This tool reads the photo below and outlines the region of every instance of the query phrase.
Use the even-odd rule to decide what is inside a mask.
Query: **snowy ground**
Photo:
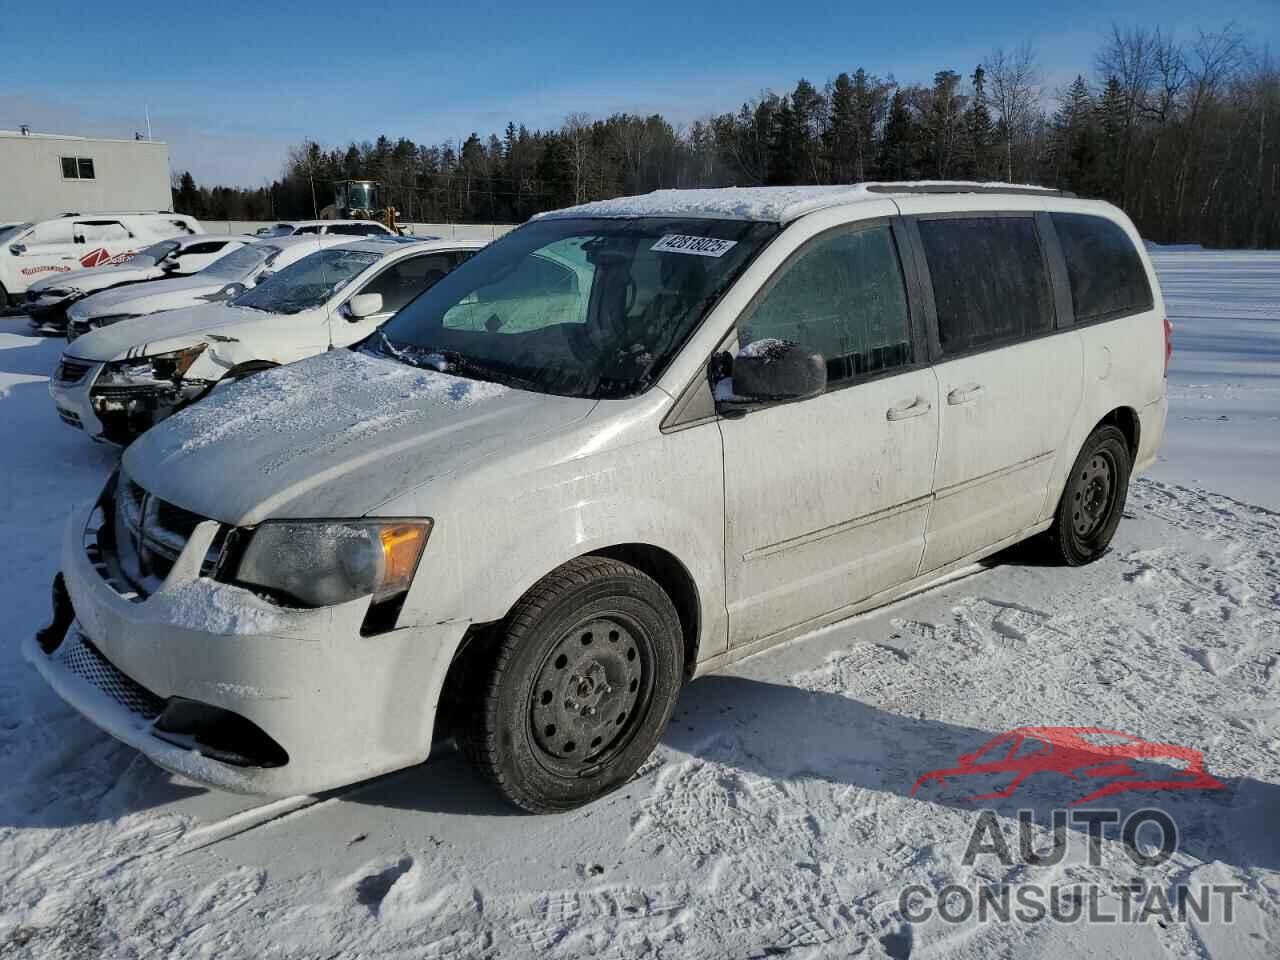
[[[739,958],[1011,956],[1275,957],[1280,943],[1280,463],[1280,254],[1160,253],[1157,260],[1177,330],[1169,428],[1162,463],[1135,487],[1112,554],[1084,570],[1044,567],[1017,556],[895,606],[761,656],[687,688],[664,744],[629,788],[575,814],[531,819],[506,810],[451,752],[417,768],[331,796],[272,803],[208,792],[163,774],[65,709],[19,656],[18,641],[45,620],[62,519],[70,502],[96,493],[114,458],[57,421],[45,389],[60,344],[28,337],[22,320],[0,318],[0,597],[11,637],[0,656],[0,956],[455,957],[497,956]],[[1123,795],[1107,802],[1125,813],[1147,803],[1169,812],[1182,830],[1178,853],[1159,867],[1137,868],[1111,833],[1093,865],[1074,830],[1066,861],[1049,867],[962,856],[982,809],[995,810],[1008,828],[1020,807],[1035,811],[1038,823],[1097,785],[1041,773],[1008,800],[971,802],[965,789],[926,787],[912,796],[915,780],[1008,729],[1028,725],[1102,726],[1201,750],[1227,790]],[[1052,923],[906,922],[896,911],[904,886],[1001,883],[1072,884],[1131,885],[1240,884],[1234,922]]]

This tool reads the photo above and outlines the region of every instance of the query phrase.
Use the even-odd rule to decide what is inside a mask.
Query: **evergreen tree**
[[[884,177],[889,180],[904,180],[913,178],[918,174],[913,158],[916,135],[916,126],[908,106],[905,92],[900,87],[891,98],[880,155],[880,166]]]
[[[207,215],[200,193],[197,188],[194,179],[189,171],[184,171],[181,175],[178,188],[174,193],[172,199],[174,212],[194,216],[198,218]]]
[[[993,132],[993,124],[987,100],[985,70],[979,63],[971,76],[973,91],[965,118],[965,127],[967,138],[966,158],[970,174],[976,179],[988,179],[991,174],[991,152]]]

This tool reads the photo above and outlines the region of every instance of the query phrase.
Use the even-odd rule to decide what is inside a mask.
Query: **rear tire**
[[[658,743],[672,711],[681,685],[683,640],[679,617],[670,599],[657,583],[638,569],[611,558],[591,556],[574,559],[540,581],[512,609],[471,674],[458,740],[469,760],[513,804],[535,814],[568,810],[599,798],[628,781]]]
[[[1053,559],[1071,566],[1079,566],[1096,560],[1106,552],[1122,516],[1132,468],[1132,462],[1126,438],[1118,428],[1109,425],[1096,428],[1086,440],[1071,470],[1051,528],[1045,538],[1047,550]]]

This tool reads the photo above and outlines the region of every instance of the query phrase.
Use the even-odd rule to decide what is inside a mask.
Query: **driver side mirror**
[[[15,256],[19,256],[25,253],[27,249],[26,245],[19,243],[15,243],[10,245],[9,249],[11,254]]]
[[[717,402],[731,410],[771,402],[802,400],[822,394],[827,386],[827,364],[822,354],[792,342],[769,338],[756,341],[744,347],[732,361],[731,376],[716,385]]]
[[[353,296],[344,307],[348,319],[353,322],[375,315],[383,311],[383,296],[379,293],[366,293]]]
[[[181,265],[176,259],[169,259],[164,261],[159,265],[161,270],[168,273],[177,271]]]

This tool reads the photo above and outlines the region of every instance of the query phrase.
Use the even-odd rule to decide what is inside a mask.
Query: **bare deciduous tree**
[[[999,47],[990,54],[983,65],[991,87],[991,103],[998,115],[998,129],[1004,143],[1006,180],[1012,182],[1014,178],[1015,145],[1020,146],[1028,141],[1039,118],[1039,104],[1042,93],[1041,77],[1034,50],[1028,41],[1011,52]]]

